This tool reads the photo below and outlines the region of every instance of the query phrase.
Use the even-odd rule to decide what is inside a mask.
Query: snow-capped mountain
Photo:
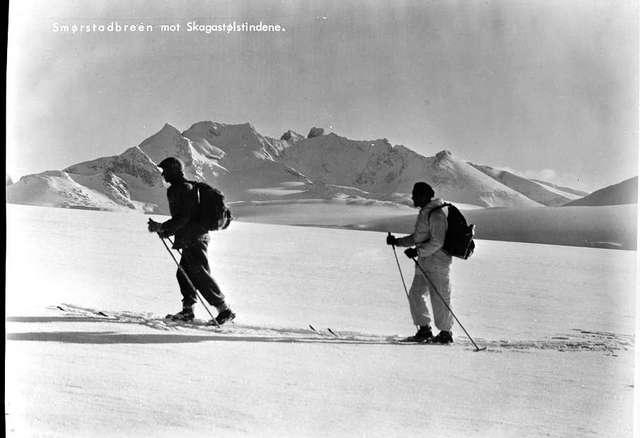
[[[455,202],[484,207],[520,207],[550,205],[546,199],[522,188],[540,186],[540,192],[546,190],[541,184],[527,180],[518,185],[503,181],[454,156],[451,152],[442,151],[431,157],[425,157],[404,146],[392,146],[387,139],[369,140],[353,140],[331,133],[325,135],[319,128],[312,129],[307,138],[291,130],[284,133],[280,139],[263,136],[249,123],[232,124],[204,121],[194,124],[183,132],[168,124],[138,145],[116,156],[104,157],[70,166],[62,171],[52,171],[23,177],[18,182],[7,187],[8,202],[82,208],[139,210],[148,212],[167,213],[166,190],[157,163],[168,156],[176,156],[184,162],[186,178],[206,181],[222,189],[229,201],[249,201],[345,198],[349,199],[389,201],[409,203],[413,183],[422,180],[431,184],[439,197]]]
[[[200,121],[183,133],[167,123],[159,132],[144,140],[139,146],[130,148],[120,155],[101,158],[73,165],[63,170],[25,176],[21,180],[7,188],[7,201],[14,203],[111,210],[122,209],[132,209],[148,212],[167,213],[166,189],[156,164],[168,156],[176,156],[184,162],[186,178],[207,181],[222,189],[230,200],[253,200],[302,193],[310,182],[305,177],[276,160],[281,150],[289,145],[286,141],[270,139],[261,136],[250,124],[232,125]]]
[[[579,197],[584,197],[590,193],[568,187],[556,185],[548,182],[536,179],[532,179],[530,180],[539,183],[543,185],[560,191],[566,194],[575,195]]]
[[[582,198],[566,204],[568,206],[603,206],[607,205],[636,204],[638,201],[638,177],[636,176],[620,183],[603,188],[592,193]]]
[[[433,157],[425,157],[403,146],[393,146],[385,139],[366,141],[355,141],[332,133],[297,141],[295,145],[283,151],[283,161],[315,181],[319,180],[329,184],[354,188],[365,191],[366,196],[378,199],[393,199],[408,202],[413,184],[417,181],[423,180],[431,184],[439,197],[458,202],[486,207],[500,207],[533,206],[539,204],[506,186],[495,181],[463,161],[456,159],[450,151],[441,151]]]
[[[94,191],[105,195],[115,203],[126,208],[137,209],[142,205],[142,210],[149,212],[168,208],[166,197],[163,193],[164,189],[163,180],[158,169],[148,155],[143,152],[139,147],[131,147],[119,156],[101,158],[94,160],[73,165],[63,170],[69,177],[78,183]]]
[[[290,145],[287,141],[274,139],[262,136],[249,123],[232,125],[207,121],[196,123],[182,133],[182,137],[188,140],[197,153],[202,151],[194,162],[185,163],[195,177],[211,182],[222,190],[229,199],[237,201],[246,200],[266,199],[276,196],[294,195],[300,192],[300,187],[306,188],[311,182],[296,170],[289,167],[280,160],[282,153]],[[212,164],[222,170],[218,172],[209,172],[205,169]],[[162,160],[156,151],[149,150],[148,153],[157,161]],[[171,155],[163,151],[162,158]]]
[[[73,208],[81,208],[105,210],[115,210],[123,208],[123,205],[113,200],[104,192],[100,190],[96,190],[75,181],[66,171],[47,171],[42,173],[23,177],[16,183],[8,187],[6,191],[7,202],[12,203]],[[84,182],[96,186],[100,184],[100,175],[93,177],[83,178]]]
[[[570,189],[566,189],[544,182],[535,180],[531,180],[508,171],[493,168],[489,166],[470,163],[469,164],[494,179],[524,195],[530,199],[547,206],[561,206],[573,200],[578,199],[587,193],[580,194]]]

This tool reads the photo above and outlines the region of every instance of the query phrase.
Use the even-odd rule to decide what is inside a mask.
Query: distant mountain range
[[[196,123],[183,132],[168,124],[155,134],[119,155],[101,158],[72,165],[63,170],[55,170],[26,176],[6,187],[7,201],[13,203],[108,210],[125,209],[167,214],[166,190],[157,163],[168,156],[176,156],[184,162],[187,178],[206,181],[223,190],[229,201],[255,201],[321,199],[341,199],[389,201],[408,204],[413,183],[422,180],[432,184],[438,197],[475,207],[509,207],[558,206],[577,200],[587,194],[576,190],[530,179],[484,165],[473,164],[457,159],[450,151],[442,151],[431,157],[423,156],[401,145],[393,146],[385,139],[371,140],[353,140],[313,128],[306,137],[289,130],[279,139],[263,136],[249,124],[228,124],[206,121]]]
[[[469,163],[474,167],[498,181],[531,199],[545,206],[560,206],[587,194],[586,192],[580,192],[576,190],[558,187],[551,184],[529,179],[523,177],[507,171],[494,169],[488,166]]]
[[[616,205],[637,203],[638,197],[638,178],[637,176],[617,184],[598,190],[587,196],[569,203],[566,205],[573,206],[593,206]]]

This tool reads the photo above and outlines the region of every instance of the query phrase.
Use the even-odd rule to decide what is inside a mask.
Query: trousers
[[[428,281],[417,265],[409,293],[410,310],[415,325],[422,326],[430,326],[431,320],[427,303],[427,296],[429,296],[434,315],[435,325],[439,330],[451,331],[453,324],[453,318],[447,307],[443,304],[443,300],[450,306],[451,291],[449,278],[451,262],[451,257],[440,251],[426,258],[418,258],[418,263],[426,273],[429,279]],[[437,292],[432,289],[437,287]]]
[[[211,275],[207,253],[208,241],[198,241],[182,249],[182,253],[180,264],[197,290],[202,294],[209,304],[220,310],[226,309],[225,297],[218,285]],[[192,306],[197,300],[196,292],[191,286],[179,268],[176,274],[183,300],[183,306]]]

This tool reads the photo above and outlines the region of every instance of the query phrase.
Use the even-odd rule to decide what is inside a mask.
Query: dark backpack
[[[473,253],[475,246],[473,239],[475,225],[472,224],[468,225],[466,220],[459,210],[453,204],[446,203],[441,206],[436,207],[429,211],[429,216],[436,210],[448,207],[447,224],[447,229],[444,244],[442,248],[444,252],[451,256],[466,259],[470,257]]]
[[[191,181],[196,190],[199,208],[196,214],[196,220],[208,230],[212,231],[222,229],[226,229],[229,225],[232,219],[231,212],[224,202],[224,194],[219,190],[206,183],[197,181]]]

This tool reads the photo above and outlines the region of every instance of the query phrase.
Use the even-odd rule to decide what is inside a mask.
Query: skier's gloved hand
[[[412,259],[418,256],[418,252],[417,248],[413,247],[406,249],[404,252],[407,257]]]
[[[162,223],[157,222],[150,218],[149,217],[148,224],[148,231],[151,232],[160,232],[162,228]]]
[[[386,240],[386,244],[389,245],[397,246],[397,238],[391,234],[389,233],[387,236]]]

